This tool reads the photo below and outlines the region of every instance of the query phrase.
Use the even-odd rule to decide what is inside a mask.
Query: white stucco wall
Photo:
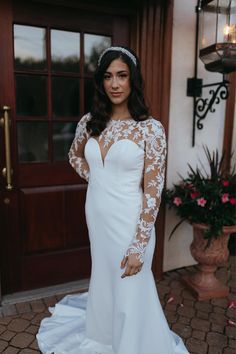
[[[179,178],[178,173],[186,177],[187,163],[195,167],[199,160],[206,162],[203,151],[202,145],[206,144],[210,150],[218,148],[220,152],[222,148],[223,138],[225,107],[225,101],[216,106],[216,110],[215,114],[209,113],[204,123],[204,129],[200,131],[196,131],[196,145],[192,148],[192,125],[193,99],[186,96],[186,82],[188,77],[193,77],[194,73],[195,29],[195,23],[196,19],[195,8],[198,0],[174,0],[174,12],[173,35],[171,88],[170,116],[168,143],[167,187],[171,187],[173,183],[178,182]],[[164,271],[189,265],[196,263],[191,256],[189,246],[192,240],[192,230],[191,226],[185,223],[177,230],[170,241],[168,241],[169,234],[174,226],[179,220],[173,211],[166,210],[166,213],[164,261]],[[221,81],[223,75],[207,72],[199,59],[199,65],[198,76],[204,80],[204,84]],[[204,90],[203,97],[208,96],[208,90]]]

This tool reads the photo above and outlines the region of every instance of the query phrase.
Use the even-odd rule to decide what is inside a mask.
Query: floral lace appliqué
[[[164,130],[160,122],[152,118],[141,122],[137,122],[132,119],[124,120],[110,120],[101,134],[96,139],[99,144],[103,161],[112,144],[121,139],[130,139],[144,150],[143,193],[143,202],[134,238],[126,251],[125,256],[136,253],[136,257],[143,263],[146,249],[158,213],[161,200],[161,195],[164,184],[166,149],[166,140]],[[76,130],[75,138],[72,144],[69,154],[69,160],[72,166],[82,178],[89,181],[89,167],[84,157],[84,147],[89,137],[86,128],[86,122],[90,119],[90,115],[88,114],[81,118]]]
[[[69,154],[69,161],[72,166],[80,176],[88,182],[89,180],[89,167],[87,162],[85,158],[84,157],[84,148],[88,138],[89,138],[89,134],[87,133],[86,126],[89,117],[88,113],[87,115],[83,116],[79,122],[76,129],[75,137],[73,141],[68,156]]]

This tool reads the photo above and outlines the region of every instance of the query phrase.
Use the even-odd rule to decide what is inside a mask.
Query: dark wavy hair
[[[99,66],[98,66],[94,76],[94,86],[95,90],[91,112],[91,119],[87,123],[87,130],[91,136],[98,136],[106,127],[107,123],[110,119],[112,108],[111,100],[106,95],[103,85],[104,75],[111,62],[116,59],[120,59],[129,66],[130,74],[130,78],[131,92],[128,99],[128,109],[132,118],[137,121],[141,121],[146,120],[149,116],[149,111],[144,99],[143,90],[143,82],[139,60],[134,52],[130,49],[126,47],[123,47],[133,54],[137,62],[136,66],[130,57],[122,52],[123,51],[111,50],[107,51],[102,57]]]

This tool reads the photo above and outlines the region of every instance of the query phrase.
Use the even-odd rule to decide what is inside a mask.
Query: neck
[[[125,106],[119,106],[117,105],[113,107],[111,117],[113,119],[124,119],[129,118],[131,117],[127,105]]]

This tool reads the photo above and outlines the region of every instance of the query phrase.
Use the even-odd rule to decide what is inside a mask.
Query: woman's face
[[[127,107],[128,98],[130,94],[131,90],[130,83],[130,71],[128,65],[120,59],[114,59],[111,63],[104,74],[103,83],[104,89],[112,104],[121,106],[126,105]]]

